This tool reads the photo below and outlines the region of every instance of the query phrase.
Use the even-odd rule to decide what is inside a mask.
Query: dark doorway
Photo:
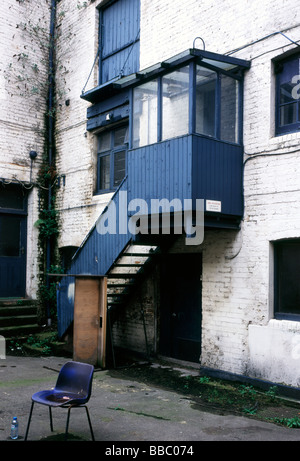
[[[165,256],[162,261],[161,284],[160,334],[160,353],[173,358],[194,362],[198,362],[201,351],[201,298],[202,284],[201,280],[202,270],[202,259],[201,254],[170,254]]]
[[[26,289],[26,253],[27,231],[27,215],[26,211],[27,199],[21,187],[15,186],[2,186],[0,188],[0,297],[24,297]]]

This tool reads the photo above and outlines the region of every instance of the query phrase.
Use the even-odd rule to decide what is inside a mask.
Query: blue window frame
[[[300,264],[300,239],[293,239],[275,242],[274,246],[274,261],[275,265],[274,270],[274,287],[275,291],[274,295],[274,310],[275,318],[279,319],[300,320],[300,286],[299,282]]]
[[[281,135],[286,133],[298,131],[300,128],[300,96],[299,92],[300,72],[300,55],[298,54],[281,61],[275,62],[276,84],[276,134]]]
[[[129,116],[130,133],[129,140],[129,148],[137,148],[187,134],[196,134],[239,145],[242,143],[243,86],[244,72],[250,68],[250,62],[236,58],[196,49],[189,49],[162,62],[98,86],[80,95],[85,100],[91,102],[96,105],[88,109],[88,131],[107,124],[107,112],[115,120]]]
[[[161,76],[135,87],[133,91],[133,131],[132,144],[134,148],[188,134],[197,134],[239,145],[242,141],[242,82],[239,74],[230,73],[225,70],[202,63],[191,62],[184,66],[179,66],[171,72],[165,71]]]
[[[100,20],[99,35],[100,44],[99,63],[99,86],[121,76],[130,74],[138,71],[139,67],[139,39],[140,17],[140,0],[115,0],[110,2],[100,10]]]
[[[126,159],[128,136],[128,125],[123,125],[109,130],[103,131],[98,137],[98,163],[97,186],[97,192],[100,193],[112,191],[116,189],[125,177],[126,173]]]

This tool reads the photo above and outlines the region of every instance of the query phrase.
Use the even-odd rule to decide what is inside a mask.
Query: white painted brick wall
[[[256,340],[261,339],[273,316],[270,248],[270,242],[279,238],[300,237],[299,204],[299,133],[277,137],[274,136],[274,91],[275,83],[271,59],[296,47],[284,37],[278,34],[241,49],[232,55],[252,61],[251,69],[246,73],[244,95],[244,136],[245,154],[273,154],[283,152],[296,151],[291,155],[263,157],[248,161],[245,166],[245,217],[240,234],[225,232],[206,232],[203,247],[202,352],[201,363],[206,366],[239,373],[249,372],[260,377],[270,378],[267,364],[270,359],[271,347],[268,351],[260,350],[262,359],[256,368],[248,344],[249,325],[261,325],[261,333],[256,331]],[[296,1],[275,2],[267,1],[227,2],[200,2],[194,1],[170,2],[142,1],[141,46],[141,67],[149,66],[192,46],[193,39],[198,35],[204,39],[207,50],[224,53],[249,44],[275,32],[282,31],[293,40],[300,40],[299,20]],[[276,379],[283,382],[292,382],[289,359],[287,354],[285,363]],[[233,260],[226,257],[237,253]]]
[[[263,157],[248,161],[245,166],[245,214],[241,232],[219,231],[206,232],[203,247],[202,351],[201,363],[206,366],[238,373],[252,372],[262,376],[264,372],[252,366],[248,338],[250,324],[267,328],[272,317],[270,273],[270,241],[285,237],[300,237],[299,206],[299,169],[298,134],[274,137],[274,78],[271,59],[295,47],[286,38],[278,34],[262,40],[266,36],[282,30],[293,40],[300,40],[300,32],[297,5],[295,0],[286,1],[256,0],[250,2],[228,1],[217,2],[190,0],[173,1],[141,0],[141,16],[140,67],[144,68],[168,58],[192,46],[196,36],[202,37],[208,51],[226,53],[241,47],[233,56],[251,60],[252,66],[245,76],[244,131],[245,160],[248,154],[272,154],[282,152],[295,151],[292,155]],[[64,231],[61,237],[61,244],[66,245],[80,240],[80,232],[83,237],[106,199],[103,195],[98,207],[79,208],[97,203],[97,198],[92,198],[95,177],[94,164],[93,140],[91,136],[84,137],[84,123],[87,104],[79,99],[79,94],[91,68],[97,41],[97,21],[94,7],[105,2],[97,1],[64,17],[64,27],[71,27],[74,37],[68,44],[70,57],[77,58],[68,62],[69,73],[65,75],[71,105],[67,108],[62,101],[61,111],[58,120],[59,169],[68,176],[66,186],[60,192]],[[70,8],[70,2],[63,0],[59,5],[59,9]],[[202,49],[201,40],[195,43]],[[97,83],[93,80],[90,87]]]
[[[67,0],[62,0],[58,5],[58,12],[60,33],[63,38],[58,45],[58,60],[62,62],[62,67],[58,70],[59,90],[60,95],[59,108],[57,116],[57,164],[58,174],[66,176],[66,184],[58,190],[58,207],[61,212],[63,227],[59,243],[61,247],[72,245],[79,246],[109,200],[111,194],[98,196],[94,195],[96,175],[95,137],[86,132],[86,111],[89,104],[80,98],[83,88],[87,90],[97,85],[97,67],[92,72],[92,67],[97,50],[98,26],[98,13],[95,2],[86,8],[82,6],[84,2],[71,2]],[[65,34],[68,36],[68,40],[64,40]],[[87,80],[91,71],[91,78]],[[69,100],[69,105],[64,104]]]
[[[141,0],[141,18],[140,63],[143,68],[168,58],[192,46],[196,36],[202,37],[208,51],[225,53],[241,48],[231,55],[252,61],[251,69],[246,72],[244,90],[244,137],[245,159],[250,155],[265,154],[259,158],[249,160],[245,165],[244,189],[245,193],[245,214],[241,232],[223,231],[206,231],[203,247],[202,351],[201,363],[206,366],[239,373],[249,373],[269,379],[267,363],[271,359],[272,349],[265,351],[262,346],[260,362],[250,347],[253,339],[251,326],[255,326],[255,340],[262,345],[265,328],[271,328],[272,316],[272,296],[270,242],[279,238],[300,237],[299,176],[299,134],[295,133],[278,137],[274,136],[274,78],[271,60],[296,47],[289,40],[275,32],[282,31],[293,40],[300,41],[299,12],[297,0],[255,0],[247,1],[231,0],[219,1],[175,0],[169,1]],[[98,23],[96,7],[105,3],[101,0],[89,2],[87,7],[78,8],[83,2],[62,0],[58,3],[59,27],[62,38],[58,45],[58,57],[62,65],[59,69],[59,107],[57,123],[58,174],[66,174],[66,185],[59,189],[58,200],[62,221],[61,245],[79,245],[111,196],[93,196],[95,185],[95,161],[94,136],[85,133],[87,103],[81,99],[80,95],[90,73],[97,47]],[[21,100],[15,95],[11,98],[3,88],[4,82],[3,71],[14,53],[20,52],[22,43],[20,32],[14,27],[24,5],[11,1],[2,6],[5,28],[0,30],[0,138],[7,157],[0,156],[0,176],[11,177],[15,174],[21,179],[27,179],[29,175],[28,148],[41,149],[40,136],[33,132],[32,125],[42,127],[42,110],[24,110]],[[290,375],[288,358],[276,379],[289,383],[298,381]],[[86,89],[97,85],[97,73],[95,68]],[[289,347],[294,336],[290,334]],[[273,154],[288,153],[279,157]],[[277,333],[272,331],[275,342]],[[196,45],[202,48],[200,39]]]
[[[0,50],[0,176],[8,181],[22,181],[29,182],[31,175],[31,161],[29,155],[30,150],[37,150],[38,156],[33,165],[32,180],[36,182],[36,176],[40,162],[43,149],[43,139],[45,100],[40,94],[34,94],[33,86],[37,86],[37,81],[44,81],[45,69],[42,60],[43,56],[31,30],[24,31],[21,25],[29,22],[43,26],[49,27],[49,11],[47,2],[32,2],[26,0],[22,2],[12,1],[4,2],[1,7]],[[26,291],[28,296],[35,297],[37,286],[37,229],[33,226],[38,218],[38,199],[37,188],[32,188],[28,196],[27,245],[27,276]],[[33,64],[38,64],[39,71],[35,73],[32,69]]]

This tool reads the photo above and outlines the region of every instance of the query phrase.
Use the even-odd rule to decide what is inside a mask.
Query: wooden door
[[[73,357],[74,360],[92,364],[105,368],[106,346],[106,277],[83,277],[77,276],[75,282],[74,320]]]

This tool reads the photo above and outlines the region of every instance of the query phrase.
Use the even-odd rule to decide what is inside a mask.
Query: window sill
[[[281,330],[286,331],[300,331],[300,316],[295,316],[294,320],[288,319],[271,319],[269,322],[268,326],[272,328]]]
[[[110,200],[113,195],[115,191],[105,191],[101,192],[95,192],[92,198],[93,203],[98,204],[105,203],[105,204]]]
[[[292,132],[284,134],[279,134],[277,135],[275,134],[270,138],[269,143],[268,149],[273,152],[276,150],[286,150],[286,153],[288,153],[288,149],[293,149],[293,151],[296,147],[299,151],[300,131],[297,132]]]
[[[106,190],[98,191],[94,192],[94,193],[93,197],[97,197],[110,194],[114,194],[115,192],[115,190],[113,189],[108,189],[110,190]]]
[[[300,136],[300,130],[297,130],[293,131],[285,133],[275,133],[273,137],[270,139],[275,143],[277,143],[281,141],[291,141],[295,139],[299,140]]]

